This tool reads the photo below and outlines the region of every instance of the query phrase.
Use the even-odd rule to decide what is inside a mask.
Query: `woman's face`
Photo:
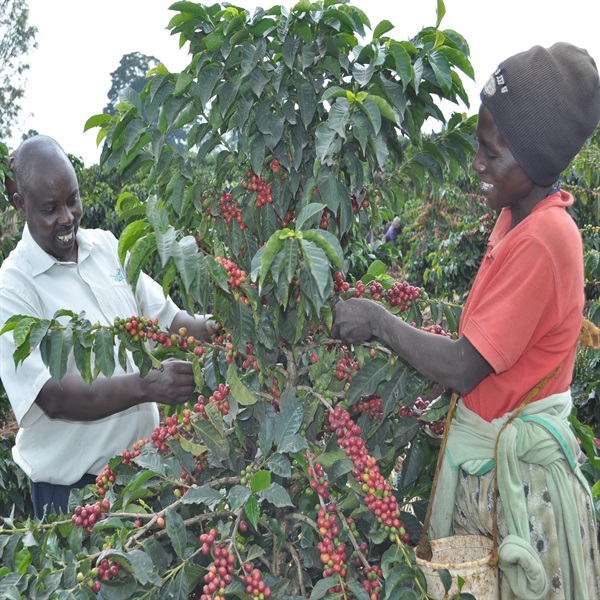
[[[477,128],[478,148],[472,166],[476,172],[480,181],[481,192],[486,198],[491,209],[497,211],[509,206],[518,212],[525,212],[522,218],[532,211],[531,198],[532,193],[537,187],[518,164],[501,135],[495,123],[489,110],[482,104],[480,108]]]

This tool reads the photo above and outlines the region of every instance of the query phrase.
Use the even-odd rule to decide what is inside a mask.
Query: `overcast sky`
[[[26,97],[13,145],[17,145],[21,135],[32,129],[56,138],[66,151],[81,157],[88,166],[99,161],[100,150],[96,145],[96,129],[83,133],[83,127],[89,117],[103,111],[111,84],[111,72],[117,70],[122,55],[136,51],[159,58],[172,71],[180,71],[189,62],[185,49],[179,50],[177,37],[172,37],[166,27],[175,12],[168,10],[173,0],[104,0],[97,2],[82,0],[28,0],[31,24],[38,28],[38,49],[29,54],[30,66],[27,77]],[[478,110],[480,89],[489,75],[504,58],[537,44],[548,46],[558,41],[567,41],[587,49],[600,66],[600,0],[497,0],[493,3],[482,0],[445,0],[446,14],[441,24],[441,29],[454,29],[465,37],[470,46],[476,81],[472,82],[461,75],[471,101],[471,108],[456,107],[471,114]],[[435,24],[437,0],[352,0],[352,4],[362,9],[370,19],[373,28],[384,18],[396,25],[389,35],[398,40],[409,39],[423,27]],[[289,0],[271,1],[240,0],[232,4],[253,10],[257,6],[268,8],[275,4],[294,5]]]

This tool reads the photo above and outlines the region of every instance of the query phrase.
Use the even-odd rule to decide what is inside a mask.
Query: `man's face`
[[[76,174],[67,157],[58,155],[39,158],[33,170],[34,175],[22,193],[14,195],[21,215],[25,219],[32,237],[43,250],[62,262],[77,262],[77,247],[76,236],[82,214],[82,207]]]

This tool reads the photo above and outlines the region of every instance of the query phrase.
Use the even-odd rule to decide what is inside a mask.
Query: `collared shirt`
[[[565,209],[573,203],[573,196],[560,189],[538,203],[529,216],[511,230],[511,209],[504,209],[499,216],[483,260],[461,317],[459,333],[465,336],[495,371],[462,398],[466,407],[489,421],[515,409],[530,390],[560,365],[561,369],[539,392],[533,400],[568,390],[571,382],[584,306],[584,284],[582,240],[577,226]]]
[[[123,318],[139,315],[158,319],[162,330],[169,326],[179,309],[169,297],[165,297],[161,286],[145,274],[141,273],[135,292],[126,280],[117,252],[118,241],[109,231],[80,229],[77,234],[78,262],[61,262],[41,249],[25,226],[22,239],[0,267],[0,329],[12,315],[23,315],[51,319],[59,309],[68,309],[78,314],[82,312],[92,324],[112,325],[116,316]],[[16,368],[13,360],[14,344],[12,331],[0,336],[0,375],[16,418],[20,426],[13,451],[14,460],[32,480],[67,485],[79,480],[85,472],[98,474],[111,458],[141,439],[147,438],[158,424],[158,409],[154,403],[145,403],[97,421],[83,422],[49,418],[35,402],[40,391],[51,376],[42,360],[39,347]],[[115,350],[115,376],[138,371],[129,357],[126,371],[120,366]],[[66,367],[69,373],[77,372],[72,354]]]

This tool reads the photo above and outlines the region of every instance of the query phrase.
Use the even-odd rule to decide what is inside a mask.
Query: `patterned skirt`
[[[589,600],[600,599],[600,557],[598,551],[598,527],[589,496],[571,470],[567,468],[567,475],[575,493],[576,505],[571,509],[578,512],[584,551],[586,581],[584,587],[589,591],[585,598],[574,598],[568,557],[560,557],[557,532],[557,516],[554,511],[553,502],[546,481],[547,472],[543,466],[520,462],[524,493],[528,512],[531,545],[537,552],[548,575],[549,585],[546,600]],[[460,470],[454,515],[454,533],[493,536],[493,494],[494,484],[493,471],[480,477],[472,476]],[[511,600],[517,598],[500,571],[500,600]],[[500,498],[498,504],[498,533],[500,543],[507,534],[502,503]]]

